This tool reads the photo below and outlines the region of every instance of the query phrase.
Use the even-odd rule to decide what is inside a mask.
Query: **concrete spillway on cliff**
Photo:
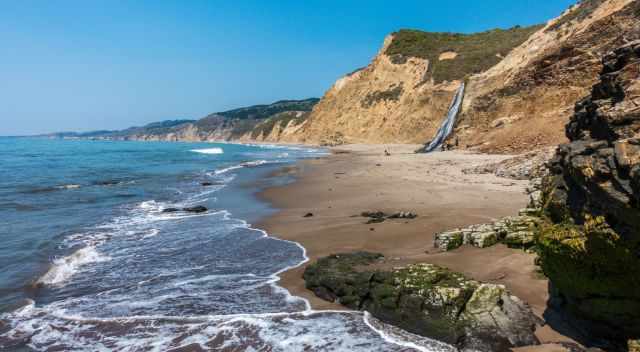
[[[418,152],[428,153],[438,149],[451,134],[455,125],[456,119],[460,109],[464,95],[465,85],[463,82],[456,92],[444,120],[433,139],[431,142]]]

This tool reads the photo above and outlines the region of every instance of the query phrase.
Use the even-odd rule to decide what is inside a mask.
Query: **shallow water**
[[[0,279],[0,350],[147,351],[185,350],[248,351],[429,351],[450,350],[448,346],[389,327],[360,312],[313,312],[304,299],[292,296],[277,284],[279,272],[307,261],[304,249],[296,243],[280,240],[248,224],[274,211],[253,197],[258,184],[288,182],[284,179],[266,178],[276,168],[303,158],[323,156],[324,151],[307,148],[251,145],[51,140],[41,139],[0,139],[0,206],[1,216]],[[202,205],[210,210],[204,213],[162,212],[167,207],[181,208]]]

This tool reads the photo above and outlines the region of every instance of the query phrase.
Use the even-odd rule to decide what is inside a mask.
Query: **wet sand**
[[[305,247],[311,262],[320,257],[335,253],[364,250],[382,253],[394,267],[417,262],[439,264],[481,281],[504,284],[517,296],[529,303],[537,315],[541,316],[547,307],[548,281],[535,272],[534,255],[500,245],[485,249],[466,246],[450,252],[441,252],[433,246],[434,234],[439,231],[491,221],[504,216],[513,215],[528,202],[524,191],[528,182],[501,178],[488,174],[463,174],[462,169],[505,159],[509,156],[475,154],[460,152],[442,152],[430,154],[413,154],[418,145],[349,145],[333,149],[333,154],[326,158],[300,162],[295,169],[287,170],[296,177],[296,183],[267,189],[258,195],[281,210],[256,225],[277,237],[298,242]],[[340,306],[319,299],[305,289],[302,277],[305,265],[281,274],[281,285],[290,290],[292,294],[308,298],[314,309],[345,309]],[[398,219],[376,224],[364,224],[368,220],[359,215],[362,211],[379,211],[390,213],[398,211],[410,211],[419,215],[414,220]],[[546,326],[537,330],[542,342],[569,341]],[[390,150],[391,156],[385,156],[384,149]],[[312,218],[303,216],[312,212]]]

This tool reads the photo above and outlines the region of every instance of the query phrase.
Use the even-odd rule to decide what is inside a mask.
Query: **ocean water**
[[[286,178],[271,176],[278,168],[303,158],[322,157],[326,152],[317,149],[261,145],[126,142],[0,138],[0,351],[450,351],[449,346],[390,327],[361,312],[312,311],[304,299],[293,296],[278,284],[278,274],[307,260],[304,249],[299,244],[277,239],[277,234],[269,234],[249,224],[275,211],[253,196],[261,187],[292,181]],[[163,212],[168,207],[201,206],[209,208],[205,213]]]

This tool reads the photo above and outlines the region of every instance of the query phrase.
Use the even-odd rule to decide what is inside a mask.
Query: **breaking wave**
[[[91,263],[109,260],[109,257],[101,254],[93,247],[89,246],[80,249],[68,256],[54,260],[52,265],[50,268],[37,282],[42,284],[53,285],[58,285],[63,283],[73,276],[82,266]]]
[[[38,305],[33,301],[19,309],[0,315],[3,327],[0,333],[0,350],[21,350],[25,345],[36,351],[62,350],[91,351],[163,351],[172,349],[242,351],[348,351],[352,352],[379,351],[399,352],[418,351],[426,352],[453,351],[451,346],[385,325],[367,313],[338,311],[314,311],[306,299],[293,295],[278,284],[282,273],[309,261],[305,248],[298,243],[276,238],[244,221],[233,216],[229,203],[219,203],[217,192],[234,180],[233,170],[281,162],[289,151],[277,150],[262,159],[244,162],[210,171],[203,170],[178,185],[162,185],[167,192],[124,205],[105,219],[91,223],[90,227],[64,236],[59,248],[72,254],[53,260],[50,269],[37,280],[46,289],[39,291]],[[195,205],[205,205],[210,209],[205,213],[163,212],[168,207],[181,208]],[[220,184],[202,187],[201,177],[211,178]]]
[[[204,154],[223,154],[224,152],[222,148],[207,148],[203,149],[197,149],[189,150],[192,152]]]
[[[254,167],[271,163],[277,163],[273,161],[270,161],[272,162],[265,160],[258,160],[254,161],[244,162],[239,164],[224,168],[213,171],[213,175],[218,175],[226,173],[233,170],[245,168]]]

